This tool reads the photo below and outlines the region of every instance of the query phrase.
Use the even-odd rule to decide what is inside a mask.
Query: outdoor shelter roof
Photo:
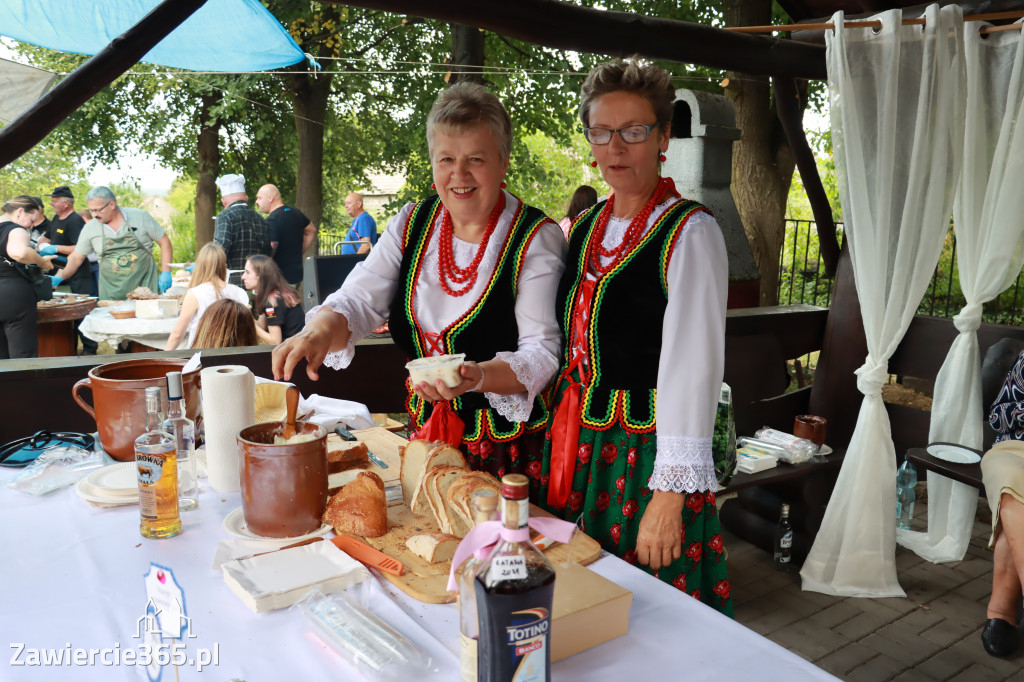
[[[837,11],[841,10],[848,15],[876,14],[893,8],[921,8],[921,12],[912,12],[915,16],[923,12],[923,7],[936,2],[923,2],[919,0],[777,0],[779,4],[795,22],[817,19],[829,18]],[[963,1],[947,0],[937,0],[937,4],[942,5],[959,4],[963,9],[965,14],[986,13],[1024,9],[1024,0],[967,0]]]
[[[266,70],[287,66],[303,60],[303,52],[275,17],[257,0],[208,0],[203,6],[145,55],[140,61],[196,71],[241,72]],[[7,0],[0,4],[0,34],[21,41],[65,52],[93,55],[104,49],[117,37],[133,26],[159,4],[159,0],[74,0],[70,2],[57,2],[53,0]]]

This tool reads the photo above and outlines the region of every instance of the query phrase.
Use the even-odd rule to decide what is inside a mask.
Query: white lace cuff
[[[329,353],[325,356],[324,365],[339,370],[347,368],[354,357],[356,343],[367,335],[375,326],[369,312],[365,311],[356,301],[348,297],[340,295],[340,291],[329,296],[322,305],[314,307],[306,313],[305,322],[309,323],[321,308],[325,307],[344,316],[348,322],[350,333],[349,341],[347,347],[339,351]]]
[[[512,422],[525,422],[529,418],[535,398],[549,383],[553,375],[554,370],[546,352],[527,349],[514,352],[503,351],[498,352],[495,358],[508,364],[520,382],[526,387],[525,391],[511,395],[505,395],[489,392],[484,394],[490,405],[497,413]]]
[[[648,483],[649,489],[679,493],[691,493],[700,491],[717,490],[718,486],[712,455],[711,438],[700,438],[687,436],[665,435],[658,433],[657,438],[657,454],[652,475]]]

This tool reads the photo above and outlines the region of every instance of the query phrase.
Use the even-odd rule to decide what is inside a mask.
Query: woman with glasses
[[[681,198],[670,178],[660,177],[660,165],[668,148],[674,92],[668,73],[656,66],[617,60],[594,67],[583,85],[580,114],[595,162],[612,191],[609,198],[580,215],[569,238],[568,265],[558,289],[557,312],[566,340],[566,352],[554,395],[554,414],[542,469],[545,485],[541,502],[567,519],[579,519],[586,532],[623,559],[646,566],[656,576],[731,616],[732,608],[714,495],[717,485],[711,446],[715,414],[723,376],[727,262],[723,237],[713,217],[701,204]]]
[[[46,272],[51,270],[54,256],[42,257],[31,245],[29,232],[42,212],[31,197],[22,195],[10,199],[0,207],[0,359],[37,357],[38,352],[37,329],[37,299],[33,287],[23,274],[19,273],[15,262],[21,265],[36,265]]]
[[[308,376],[315,380],[321,362],[338,369],[349,365],[357,341],[388,319],[392,337],[410,358],[466,353],[459,384],[450,388],[440,381],[410,385],[407,406],[413,430],[420,437],[438,438],[462,448],[470,467],[498,475],[539,468],[547,413],[537,395],[549,385],[558,367],[562,339],[555,317],[554,296],[564,265],[566,243],[557,224],[504,189],[512,145],[511,119],[498,99],[479,84],[461,82],[440,93],[427,118],[427,146],[437,195],[404,207],[390,223],[365,261],[356,267],[340,289],[307,314],[306,329],[273,351],[274,377],[289,379],[298,361],[306,359]]]

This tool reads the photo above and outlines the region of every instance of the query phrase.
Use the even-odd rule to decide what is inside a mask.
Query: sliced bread
[[[436,563],[451,560],[459,543],[459,538],[446,533],[430,533],[410,536],[406,542],[407,548],[415,554],[421,557],[429,563]]]
[[[472,493],[481,488],[489,488],[500,493],[500,484],[493,476],[485,472],[470,471],[460,476],[451,483],[445,495],[446,508],[453,534],[459,537],[464,537],[475,524],[474,512],[472,502]]]
[[[448,465],[468,469],[465,459],[460,451],[443,442],[437,447],[429,451],[420,479],[415,488],[409,508],[415,514],[429,515],[431,511],[426,498],[424,483],[426,478],[426,473],[437,466]]]
[[[424,473],[427,456],[437,443],[424,440],[415,440],[408,443],[402,454],[400,476],[404,501],[412,509],[412,501],[415,490]]]
[[[448,489],[455,480],[468,471],[460,466],[444,465],[431,470],[433,475],[427,481],[426,490],[431,507],[434,511],[439,527],[443,533],[452,533],[452,526],[445,496]]]

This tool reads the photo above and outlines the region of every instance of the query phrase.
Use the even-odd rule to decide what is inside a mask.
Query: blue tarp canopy
[[[304,59],[303,52],[275,17],[257,0],[209,0],[139,61],[195,71],[244,72],[268,70],[291,65]],[[159,4],[161,0],[3,0],[0,4],[0,35],[59,51],[93,55],[105,48],[113,39],[132,27]]]

